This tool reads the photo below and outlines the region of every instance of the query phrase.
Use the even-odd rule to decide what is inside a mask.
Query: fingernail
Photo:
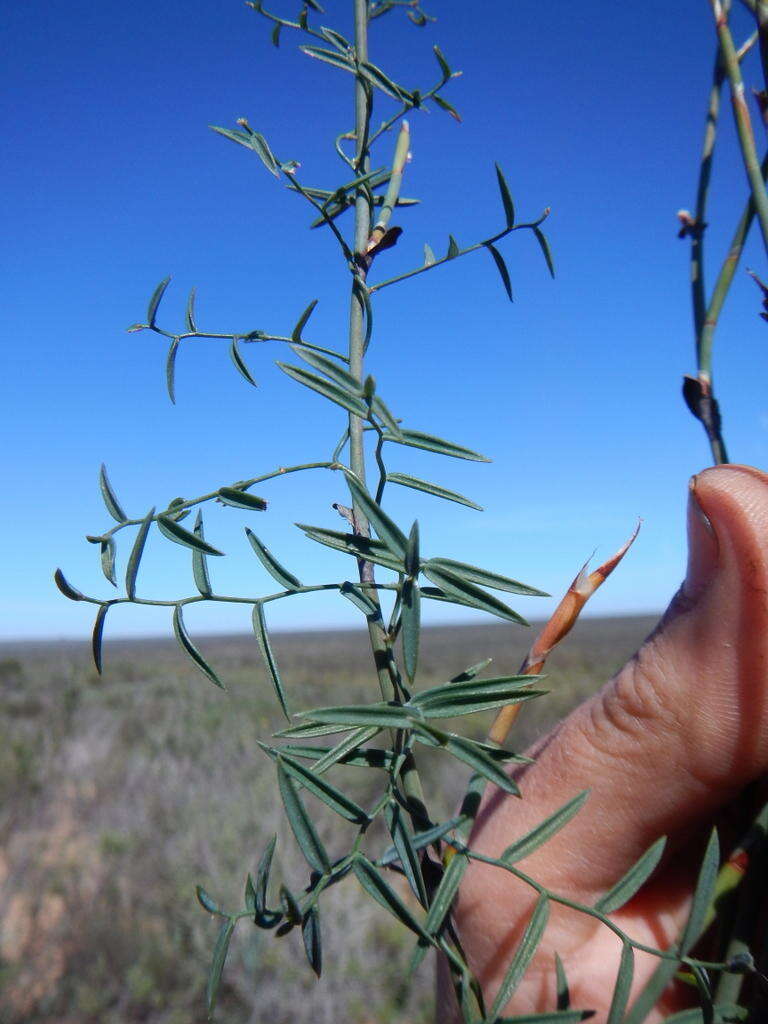
[[[689,486],[688,521],[688,563],[685,584],[685,589],[689,597],[693,598],[706,586],[718,565],[719,557],[719,543],[711,522],[704,511],[697,497],[696,488],[697,477],[692,477]]]

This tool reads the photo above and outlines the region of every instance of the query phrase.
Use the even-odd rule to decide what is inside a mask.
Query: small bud
[[[371,402],[374,396],[376,388],[376,383],[374,377],[370,375],[368,375],[365,380],[363,386],[363,391],[366,401]]]
[[[682,209],[677,212],[677,217],[681,225],[677,236],[682,239],[688,236],[697,237],[701,235],[706,227],[706,223],[699,224],[698,220],[686,209]]]
[[[737,954],[728,961],[726,968],[729,973],[740,974],[751,973],[755,968],[753,957],[748,951],[744,951]]]

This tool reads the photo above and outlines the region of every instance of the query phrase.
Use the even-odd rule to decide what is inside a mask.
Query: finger
[[[540,744],[536,762],[519,777],[522,801],[493,790],[486,795],[472,839],[473,848],[496,858],[508,844],[583,788],[591,791],[586,807],[562,832],[521,865],[544,884],[589,903],[611,886],[660,834],[671,834],[682,841],[768,767],[768,732],[765,728],[768,666],[768,476],[748,467],[726,466],[705,471],[692,481],[689,503],[689,561],[686,579],[655,633],[617,676]],[[508,942],[521,909],[519,889],[499,870],[474,865],[462,887],[456,916],[462,936],[480,966],[494,963]]]

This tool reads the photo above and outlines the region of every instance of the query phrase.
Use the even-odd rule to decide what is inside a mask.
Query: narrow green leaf
[[[167,391],[172,404],[175,404],[175,370],[176,358],[180,342],[179,338],[175,337],[170,344],[166,361],[166,381]]]
[[[418,431],[401,429],[399,437],[386,433],[386,439],[390,441],[452,457],[473,461],[490,462],[488,458],[472,450],[441,438]]]
[[[349,742],[354,737],[356,743],[362,742],[358,738],[360,734],[373,736],[381,730],[377,727],[365,727],[354,730],[332,748],[321,746],[296,744],[292,743],[288,749],[292,756],[314,761],[313,770],[317,775],[338,762],[354,767],[363,767],[381,769],[388,769],[393,763],[395,756],[392,751],[379,748],[362,748]],[[346,747],[347,753],[343,752]]]
[[[436,263],[436,258],[434,252],[431,247],[428,243],[424,243],[424,255],[425,259],[424,264],[426,266],[431,266]]]
[[[681,956],[686,956],[702,933],[709,908],[712,901],[719,865],[719,843],[717,830],[713,829],[711,833],[702,863],[693,897],[690,913],[680,943],[680,950]]]
[[[340,69],[353,73],[355,73],[355,65],[349,58],[345,57],[336,51],[314,46],[304,45],[299,47],[300,50],[312,58],[323,62]]]
[[[142,521],[140,525],[127,563],[125,583],[127,596],[132,601],[135,597],[136,580],[147,537],[155,512],[154,506]]]
[[[363,392],[356,378],[336,361],[310,349],[303,348],[298,345],[291,346],[295,354],[327,376],[342,389],[353,395],[362,398]]]
[[[347,820],[359,825],[368,824],[369,818],[365,811],[354,801],[326,780],[315,775],[314,772],[282,751],[277,754],[283,765],[285,771],[336,813]]]
[[[238,338],[233,336],[229,351],[231,359],[238,371],[248,383],[255,387],[259,386],[251,374],[245,362],[239,349]]]
[[[204,596],[210,596],[212,592],[208,571],[206,554],[200,548],[193,548],[192,553],[192,559],[193,577],[198,590]],[[193,530],[194,535],[205,544],[202,510],[198,510]]]
[[[408,102],[412,102],[412,96],[409,92],[389,78],[381,69],[367,61],[359,61],[358,66],[359,72],[372,84],[388,95],[398,100]]]
[[[256,906],[255,887],[253,879],[250,873],[248,873],[245,886],[244,895],[244,900],[248,911],[255,916],[256,912]]]
[[[357,749],[379,733],[378,727],[362,727],[354,730],[316,760],[312,770],[315,775],[319,775],[335,764],[341,761],[346,764],[350,763],[349,755],[354,751],[355,756],[359,757],[361,764],[369,766],[370,762],[366,758],[366,751]],[[378,756],[383,753],[379,751],[375,760],[379,763],[383,763],[385,758]],[[291,747],[291,754],[295,753],[295,749]]]
[[[369,705],[346,705],[317,708],[297,713],[297,717],[310,719],[312,723],[334,725],[356,728],[363,726],[389,727],[406,729],[410,726],[414,717],[420,717],[419,709],[392,704],[378,703]]]
[[[104,622],[111,603],[108,602],[101,605],[97,611],[92,634],[92,652],[94,664],[99,675],[101,675],[102,669],[102,645]]]
[[[326,27],[321,27],[320,32],[331,44],[336,46],[342,54],[349,54],[352,48],[352,44],[336,30]]]
[[[300,848],[310,866],[321,873],[329,872],[331,867],[328,855],[301,800],[295,784],[286,771],[282,759],[278,758],[277,763],[278,782],[289,823]]]
[[[515,212],[514,205],[508,185],[501,169],[497,162],[495,165],[498,183],[505,214],[507,228],[513,228],[515,223]]]
[[[116,548],[114,539],[110,536],[101,540],[100,547],[101,566],[104,575],[109,582],[116,586],[115,563]]]
[[[274,737],[291,739],[300,738],[306,738],[329,735],[346,731],[356,726],[341,726],[335,723],[327,724],[319,724],[311,722],[291,727],[273,733]]]
[[[505,864],[515,864],[531,854],[558,832],[578,813],[588,797],[589,791],[584,791],[574,797],[532,829],[505,849],[500,858]]]
[[[254,606],[252,617],[253,626],[259,647],[270,676],[279,702],[285,716],[290,720],[285,694],[278,666],[270,643],[263,605],[258,601]]]
[[[406,574],[411,577],[416,578],[420,570],[421,561],[420,556],[420,542],[418,521],[415,520],[410,531],[405,554],[404,563]]]
[[[370,298],[370,293],[366,285],[362,282],[358,276],[354,276],[352,285],[353,293],[357,298],[363,309],[365,324],[363,343],[363,353],[367,352],[368,347],[372,335],[373,325],[373,311]]]
[[[358,586],[346,580],[339,588],[340,593],[353,603],[357,607],[367,616],[380,617],[380,609],[370,597]]]
[[[492,658],[487,658],[471,666],[459,673],[450,680],[451,683],[467,682],[475,678],[481,672],[491,664],[493,660]]]
[[[181,506],[185,505],[185,499],[182,497],[176,497],[168,505],[165,514],[175,522],[180,522],[185,518],[189,516],[191,510],[188,508],[182,508]]]
[[[270,871],[278,836],[274,834],[266,846],[258,863],[254,888],[254,895],[255,911],[260,917],[267,913],[267,894]]]
[[[549,917],[549,900],[543,893],[538,899],[532,915],[513,958],[508,967],[501,985],[496,995],[489,1015],[492,1020],[496,1018],[518,987],[542,938]]]
[[[626,1010],[634,974],[634,952],[631,945],[625,943],[622,950],[620,964],[607,1019],[605,1024],[621,1024]]]
[[[702,1012],[703,1024],[714,1024],[714,1008],[712,990],[708,973],[705,969],[696,964],[690,964],[690,969],[693,975]]]
[[[415,896],[423,907],[427,908],[429,900],[417,852],[413,844],[413,837],[408,825],[403,809],[396,801],[392,801],[385,808],[385,817],[388,829],[407,880]],[[425,925],[429,932],[429,927]]]
[[[274,25],[271,36],[271,40],[273,44],[276,48],[280,48],[279,47],[280,34],[282,26],[279,22]]]
[[[162,280],[155,289],[151,297],[148,305],[147,322],[149,327],[154,327],[158,308],[171,278],[169,276]]]
[[[513,296],[510,277],[507,267],[502,255],[496,247],[489,242],[483,242],[484,247],[489,251],[495,263],[501,277],[503,285],[510,301],[513,301]]]
[[[452,699],[447,698],[439,702],[435,701],[421,708],[425,718],[429,719],[438,718],[449,718],[472,714],[501,707],[510,704],[518,704],[545,695],[547,691],[537,691],[511,692],[501,692],[495,697],[488,698],[463,696]]]
[[[305,524],[297,523],[298,528],[302,530],[307,537],[321,544],[347,553],[398,572],[404,572],[403,561],[392,554],[391,550],[384,542],[374,539],[369,539],[354,535]]]
[[[663,854],[666,842],[666,837],[661,837],[650,847],[628,871],[595,905],[595,909],[609,915],[626,904],[639,890],[656,868]]]
[[[532,229],[540,246],[550,273],[553,278],[555,277],[555,271],[550,247],[547,239],[543,232],[537,227],[532,228]]]
[[[561,1011],[570,1009],[570,992],[564,965],[557,951],[555,957],[556,980],[557,990],[557,1009]]]
[[[468,765],[476,772],[505,792],[516,796],[520,795],[519,788],[487,750],[480,745],[467,738],[442,732],[429,726],[416,726],[417,736],[426,733],[441,747],[457,759]],[[430,713],[425,710],[425,715]]]
[[[443,78],[441,85],[448,81],[451,77],[452,72],[448,63],[438,46],[434,44],[433,51],[440,68]]]
[[[212,1016],[214,1011],[223,969],[227,956],[232,935],[234,931],[236,920],[229,917],[221,926],[214,949],[207,985],[206,994],[209,1020]]]
[[[195,307],[196,289],[193,287],[190,292],[186,309],[186,323],[188,330],[193,333],[197,332],[195,317]]]
[[[437,842],[465,820],[461,815],[434,826],[429,829],[413,834],[412,841],[414,848],[418,851]],[[394,846],[387,850],[377,863],[381,866],[386,866],[394,862],[398,859],[397,851]]]
[[[492,699],[498,697],[503,700],[516,694],[544,677],[523,674],[488,678],[479,680],[474,678],[440,685],[422,691],[414,695],[409,703],[422,708],[443,704],[446,700],[459,700],[466,698]]]
[[[316,299],[311,301],[301,315],[292,333],[292,340],[295,342],[300,342],[302,337],[303,330],[311,316],[319,300]]]
[[[219,126],[209,125],[210,129],[226,138],[247,148],[251,149],[250,133],[238,130],[224,128]]]
[[[300,367],[294,366],[277,361],[276,365],[291,378],[351,412],[362,417],[367,417],[368,410],[361,398],[336,384]]]
[[[223,911],[216,901],[212,898],[202,886],[198,884],[195,889],[198,901],[203,908],[208,912],[214,915],[223,915]]]
[[[469,866],[470,860],[463,852],[456,852],[448,864],[445,870],[439,886],[433,897],[425,923],[425,930],[431,935],[438,935],[449,913],[464,874]]]
[[[435,93],[431,98],[441,109],[450,114],[457,122],[461,122],[462,119],[457,110],[448,102],[439,95]]]
[[[250,136],[250,143],[251,147],[259,157],[264,165],[274,176],[279,178],[279,164],[271,150],[267,141],[263,135],[257,132],[253,132]]]
[[[168,539],[178,544],[209,555],[222,556],[224,553],[215,548],[195,533],[186,529],[167,515],[162,514],[157,517],[157,523],[160,533]]]
[[[429,580],[435,584],[450,598],[458,598],[459,602],[497,616],[504,619],[524,625],[529,625],[525,619],[502,602],[479,587],[454,573],[430,561],[422,566],[422,570]]]
[[[420,592],[418,584],[415,579],[408,578],[403,582],[401,619],[402,629],[402,642],[405,672],[412,685],[416,675],[418,663],[420,634],[421,628],[420,605]]]
[[[265,511],[268,505],[266,500],[258,496],[241,489],[232,487],[220,487],[217,493],[217,497],[224,505],[249,511]]]
[[[531,1014],[517,1015],[510,1017],[496,1017],[493,1024],[578,1024],[578,1022],[585,1021],[594,1016],[595,1011],[589,1010],[565,1010]]]
[[[373,400],[373,411],[379,418],[387,429],[396,436],[400,436],[400,426],[388,407],[380,397],[376,395]]]
[[[250,529],[246,527],[245,532],[254,551],[264,567],[277,582],[287,590],[293,590],[301,587],[301,583],[295,576],[282,566],[269,550]]]
[[[391,482],[433,495],[478,510],[482,511],[482,507],[460,494],[430,482],[406,474],[394,472],[387,474],[387,482]]]
[[[424,565],[433,566],[442,571],[446,571],[469,582],[481,586],[527,596],[535,596],[544,597],[551,596],[542,591],[524,584],[518,581],[467,563],[445,558],[431,558]]]
[[[359,506],[369,523],[375,530],[380,540],[384,543],[395,558],[404,558],[408,542],[404,534],[375,501],[365,488],[361,486],[355,478],[347,473],[347,482],[355,502]]]
[[[280,904],[287,920],[292,924],[298,924],[302,919],[302,914],[297,899],[285,884],[281,884],[279,891]]]
[[[181,605],[175,605],[173,616],[173,627],[176,638],[180,645],[198,667],[214,684],[222,689],[226,689],[214,671],[205,660],[190,639],[183,621]]]
[[[430,937],[408,908],[391,888],[377,869],[369,860],[361,854],[354,860],[352,869],[362,888],[376,901],[410,929],[426,941],[431,942]]]
[[[454,236],[449,234],[449,244],[445,259],[450,260],[456,258],[460,253],[460,248]]]
[[[307,959],[312,969],[318,978],[321,976],[322,966],[322,953],[319,908],[315,902],[305,916],[302,925],[302,936]]]
[[[122,523],[126,521],[127,517],[116,497],[108,478],[106,467],[102,464],[100,470],[100,475],[99,480],[101,493],[108,512],[118,523]]]

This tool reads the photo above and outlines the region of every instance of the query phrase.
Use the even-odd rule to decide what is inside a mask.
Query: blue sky
[[[427,7],[439,20],[419,31],[396,12],[374,23],[370,58],[410,89],[435,80],[434,42],[462,74],[444,94],[464,115],[460,125],[439,111],[411,117],[413,153],[403,191],[424,201],[394,218],[406,230],[397,248],[380,256],[374,280],[420,264],[425,240],[443,252],[449,231],[465,245],[498,230],[504,222],[492,163],[502,164],[522,220],[553,207],[547,226],[558,272],[552,282],[531,236],[521,232],[502,242],[516,298],[510,306],[490,259],[482,252],[380,293],[368,365],[384,398],[408,426],[454,439],[491,456],[491,465],[460,462],[390,445],[390,468],[430,479],[474,497],[484,514],[391,486],[385,507],[406,528],[419,517],[424,551],[486,565],[558,595],[593,548],[605,557],[621,544],[640,515],[645,523],[632,555],[589,607],[594,615],[660,610],[681,578],[687,477],[709,461],[703,435],[679,399],[681,375],[694,370],[686,243],[676,239],[676,209],[692,206],[714,41],[708,8],[699,2],[629,4],[474,4],[445,0]],[[5,211],[3,406],[5,412],[2,637],[86,637],[94,609],[63,600],[51,581],[56,566],[88,594],[112,596],[85,535],[110,526],[97,489],[102,460],[129,515],[292,463],[328,458],[343,425],[343,413],[285,378],[273,364],[290,353],[274,342],[244,349],[258,390],[238,377],[221,342],[193,340],[179,351],[175,408],[164,393],[164,343],[154,334],[126,334],[161,277],[174,275],[158,320],[180,330],[188,290],[196,285],[200,326],[216,331],[288,333],[309,300],[320,300],[306,337],[334,349],[345,346],[347,272],[327,231],[307,231],[310,211],[264,170],[257,158],[206,129],[246,115],[282,159],[300,159],[304,183],[333,187],[346,179],[331,140],[351,125],[350,77],[297,53],[295,35],[272,48],[266,23],[236,0],[56,6],[31,0],[6,11],[3,52],[5,157],[0,172]],[[248,524],[305,583],[341,579],[352,565],[305,540],[291,524],[298,519],[340,529],[329,503],[345,499],[338,476],[312,473],[262,486],[270,510],[252,515],[218,507],[206,519],[208,537],[229,555],[212,566],[219,591],[260,595],[275,589],[247,546],[242,527]],[[715,372],[732,459],[764,466],[768,455],[765,331],[754,286],[741,271],[717,338]],[[726,107],[709,227],[709,274],[715,273],[746,190]],[[153,536],[146,551],[142,594],[166,599],[194,593],[186,550]],[[356,611],[339,597],[306,597],[270,606],[270,625],[281,629],[354,624]],[[170,632],[168,610],[119,607],[111,615],[111,636]],[[187,616],[193,631],[248,629],[246,610],[198,606]],[[349,32],[349,4],[328,0],[327,14],[313,20]],[[472,614],[440,604],[430,608],[430,621],[467,621]],[[526,599],[513,602],[528,617],[546,616],[553,602]],[[765,259],[753,238],[745,263],[761,272]],[[276,10],[295,16],[294,6],[272,0]],[[759,84],[757,64],[748,64],[748,82]],[[386,140],[378,160],[387,162],[394,140]],[[750,30],[739,12],[739,37]]]

